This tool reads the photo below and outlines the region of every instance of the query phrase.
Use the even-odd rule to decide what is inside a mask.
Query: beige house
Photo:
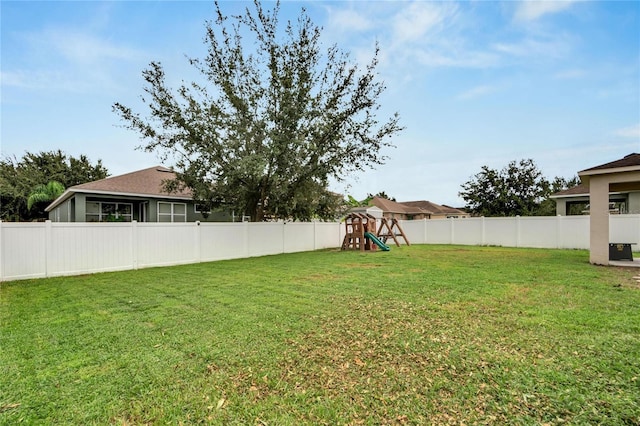
[[[640,154],[633,153],[621,159],[583,170],[578,173],[583,185],[589,188],[590,240],[590,261],[592,264],[609,265],[609,216],[611,212],[611,197],[626,194],[629,213],[640,213],[640,200],[637,196],[640,192]],[[616,241],[615,243],[623,243],[638,244],[640,241]]]
[[[556,214],[564,216],[569,215],[589,214],[590,209],[589,194],[589,185],[583,183],[571,188],[554,194],[549,197],[556,202]],[[640,214],[640,190],[628,184],[617,186],[616,191],[610,191],[609,196],[609,212],[612,214]]]
[[[470,214],[462,210],[445,205],[441,205],[425,200],[420,201],[415,201],[403,202],[404,205],[411,207],[417,207],[429,215],[428,219],[462,218],[466,218],[470,217]]]
[[[370,204],[382,210],[383,217],[388,218],[394,218],[400,220],[442,219],[451,218],[465,218],[471,215],[461,210],[446,206],[436,204],[429,201],[396,202],[380,197],[374,197],[370,202]]]

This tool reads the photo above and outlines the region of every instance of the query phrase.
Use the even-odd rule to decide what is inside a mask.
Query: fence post
[[[456,244],[454,243],[455,239],[455,231],[454,220],[453,218],[449,218],[450,230],[450,244]]]
[[[200,263],[201,261],[201,226],[200,228],[201,222],[196,220],[195,225],[195,230],[196,236],[195,234],[196,254],[196,263]]]
[[[516,215],[516,247],[520,247],[521,243],[521,229],[520,216],[518,215]]]
[[[481,245],[484,246],[486,245],[486,234],[485,221],[485,217],[483,216],[481,216]]]
[[[4,272],[3,268],[4,262],[2,246],[3,246],[2,233],[3,222],[0,219],[0,282],[4,281]]]
[[[314,221],[313,224],[313,247],[314,251],[317,250],[317,221]]]
[[[250,242],[249,235],[249,222],[248,221],[244,222],[243,221],[243,225],[244,241],[245,257],[250,257],[250,253],[249,240]]]
[[[282,248],[281,252],[284,253],[286,252],[286,221],[283,221],[282,224]]]
[[[556,248],[558,249],[562,247],[562,226],[561,222],[562,220],[562,216],[557,214],[556,219]]]
[[[427,244],[428,243],[427,238],[428,238],[427,231],[427,220],[425,217],[423,220],[423,244]]]
[[[131,225],[132,235],[131,234],[132,242],[132,266],[134,270],[138,270],[138,234],[137,221],[132,219]]]
[[[52,267],[53,247],[52,228],[52,224],[51,220],[46,220],[45,223],[45,277],[50,277]]]

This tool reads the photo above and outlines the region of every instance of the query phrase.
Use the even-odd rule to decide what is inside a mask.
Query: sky
[[[464,206],[460,188],[485,166],[500,170],[513,160],[532,159],[547,178],[576,176],[577,172],[640,151],[640,2],[636,1],[284,1],[281,6],[281,21],[296,20],[303,6],[315,24],[323,28],[322,39],[325,48],[335,44],[349,55],[354,63],[365,64],[371,59],[376,42],[381,47],[378,77],[386,84],[379,113],[382,121],[397,111],[405,129],[390,140],[396,147],[383,150],[388,160],[373,170],[365,168],[342,183],[333,182],[330,189],[359,199],[382,191],[399,201],[425,200],[457,207]],[[171,88],[199,78],[186,59],[205,56],[205,22],[214,18],[212,1],[12,1],[0,0],[0,127],[0,152],[3,157],[58,150],[75,157],[85,154],[94,164],[99,158],[113,176],[161,164],[159,156],[136,149],[141,143],[138,134],[126,128],[111,108],[116,101],[144,115],[142,71],[153,61],[161,61]],[[253,3],[223,0],[220,7],[225,14],[237,14]]]

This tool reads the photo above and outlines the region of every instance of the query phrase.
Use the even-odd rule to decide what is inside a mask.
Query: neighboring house
[[[175,178],[176,174],[169,169],[161,166],[157,166],[138,171],[70,187],[44,210],[49,213],[49,220],[56,222],[106,222],[110,221],[167,222],[222,221],[233,221],[232,215],[225,212],[205,212],[193,201],[190,190],[182,190],[171,194],[164,190],[164,182]]]
[[[609,212],[613,214],[640,214],[640,187],[638,183],[632,182],[611,184],[609,188]],[[589,214],[590,195],[590,189],[588,184],[582,183],[579,185],[571,188],[554,194],[549,197],[556,202],[556,213],[559,215],[570,215]],[[636,170],[640,168],[640,154],[636,153],[632,153],[621,159],[579,172],[579,174],[598,174],[609,173],[616,171]]]
[[[369,202],[383,211],[383,217],[404,220],[437,219],[454,218],[464,218],[469,217],[469,214],[461,210],[446,206],[439,205],[428,201],[395,202],[381,197],[375,197]]]
[[[430,219],[457,218],[466,218],[470,217],[470,214],[462,210],[445,205],[441,205],[425,200],[420,201],[415,201],[403,202],[401,203],[407,206],[420,208],[423,212],[428,213]]]

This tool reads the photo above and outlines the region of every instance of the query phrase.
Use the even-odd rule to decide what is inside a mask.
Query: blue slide
[[[386,251],[390,251],[390,247],[388,246],[377,238],[376,236],[369,232],[365,232],[364,236],[372,240],[381,250]]]

